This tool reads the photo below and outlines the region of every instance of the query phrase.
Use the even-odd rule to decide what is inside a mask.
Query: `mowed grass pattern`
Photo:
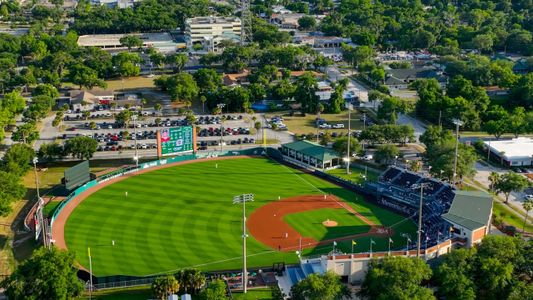
[[[365,233],[370,230],[370,226],[366,224],[358,217],[344,209],[334,209],[327,208],[291,214],[285,216],[283,219],[305,237],[311,237],[318,241],[327,240],[350,235]],[[333,227],[326,227],[321,223],[328,219],[337,222],[337,226]]]
[[[98,276],[117,275],[132,275],[141,276],[173,271],[181,268],[194,267],[204,270],[238,269],[241,265],[242,205],[232,205],[233,196],[244,193],[255,193],[255,202],[246,204],[248,216],[256,208],[276,199],[294,196],[334,192],[344,199],[352,202],[357,196],[334,185],[308,174],[302,173],[266,159],[247,158],[231,160],[198,162],[154,171],[129,178],[106,187],[91,195],[77,207],[67,221],[65,235],[68,248],[76,252],[79,262],[88,269],[87,247],[91,248],[94,274]],[[274,262],[284,261],[288,263],[297,261],[295,254],[274,251],[250,237],[248,241],[249,266],[269,266]],[[369,215],[373,213],[372,205],[366,206],[362,203]],[[306,252],[315,254],[321,249],[313,249]],[[399,217],[387,211],[387,215]]]

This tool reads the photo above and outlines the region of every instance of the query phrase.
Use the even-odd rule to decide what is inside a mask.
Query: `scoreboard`
[[[196,139],[195,128],[192,126],[181,126],[179,127],[174,127],[161,129],[157,131],[158,156],[166,156],[178,154],[186,152],[192,152],[196,150]]]

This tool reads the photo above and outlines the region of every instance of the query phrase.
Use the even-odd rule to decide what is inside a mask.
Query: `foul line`
[[[288,168],[288,167],[283,164],[279,164],[288,170],[294,175],[304,182],[312,187],[324,195],[326,195],[326,193],[316,186],[292,170]]]

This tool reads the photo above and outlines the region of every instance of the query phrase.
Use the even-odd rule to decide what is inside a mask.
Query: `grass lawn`
[[[92,293],[92,299],[101,300],[142,300],[151,299],[152,295],[150,286],[137,286],[139,287],[126,288],[112,289],[99,291]],[[84,296],[77,298],[80,300],[84,300],[89,299],[89,295],[87,292]]]
[[[232,295],[234,300],[268,300],[272,299],[272,293],[270,289],[249,289],[246,294],[245,294],[238,292],[233,292]]]
[[[493,213],[496,215],[501,216],[505,224],[510,225],[515,227],[519,230],[522,230],[524,222],[524,217],[520,217],[514,213],[504,204],[498,201],[493,201],[494,206],[493,207]],[[525,227],[526,232],[533,232],[533,226],[529,223]],[[532,216],[530,212],[530,219]]]
[[[346,174],[346,168],[342,168],[334,169],[327,171],[327,173],[341,178],[346,179],[355,183],[362,184],[366,180],[364,179],[365,171],[364,167],[359,167],[351,166],[350,170],[351,174]],[[379,177],[379,174],[374,172],[370,170],[367,170],[367,181],[377,181]]]
[[[125,78],[122,81],[120,78],[111,80],[106,80],[107,86],[108,89],[113,90],[131,89],[136,88],[151,88],[155,87],[154,80],[159,76],[155,76],[151,78],[144,76],[135,77]]]
[[[304,117],[297,114],[291,117],[286,114],[282,114],[284,119],[283,123],[287,125],[289,131],[298,134],[316,134],[317,129],[315,124],[316,114],[308,114]],[[339,114],[328,114],[322,113],[321,118],[325,119],[330,124],[335,124],[342,123],[346,127],[343,129],[328,129],[327,131],[347,134],[348,122],[348,111],[344,111]],[[363,123],[360,119],[360,113],[355,109],[351,114],[351,130],[361,130],[363,127]],[[271,114],[267,114],[267,119],[275,115],[280,115],[280,113],[273,113]],[[319,129],[319,131],[326,131],[326,129]]]
[[[351,213],[344,209],[333,209],[327,208],[325,209],[319,209],[305,212],[290,214],[285,216],[284,220],[299,232],[305,237],[311,237],[318,241],[332,239],[349,235],[364,233],[369,232],[370,226],[366,224],[360,219]],[[326,227],[321,223],[328,219],[337,222],[337,227]]]
[[[405,218],[363,201],[362,197],[316,177],[286,167],[270,160],[250,158],[212,162],[201,162],[159,170],[132,177],[108,186],[93,194],[77,207],[66,223],[65,235],[68,247],[76,252],[79,263],[88,266],[87,247],[91,247],[93,271],[97,276],[122,274],[127,275],[147,275],[190,267],[196,267],[204,271],[239,268],[241,256],[241,206],[231,204],[233,196],[243,193],[253,193],[256,201],[247,205],[247,214],[278,197],[284,198],[298,195],[331,193],[340,197],[378,224],[391,225]],[[274,262],[284,261],[288,263],[297,262],[294,253],[276,252],[250,237],[248,241],[249,267],[269,266]],[[322,253],[328,249],[307,249],[303,255]],[[116,246],[110,246],[113,239]]]

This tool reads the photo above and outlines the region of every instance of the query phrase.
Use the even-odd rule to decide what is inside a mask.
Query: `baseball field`
[[[392,249],[405,247],[405,240],[401,233],[409,233],[413,239],[416,228],[413,222],[401,216],[367,202],[360,196],[324,180],[264,158],[239,158],[233,159],[195,161],[120,179],[96,190],[75,207],[64,224],[64,241],[68,249],[75,251],[79,263],[88,269],[88,247],[91,251],[93,272],[96,276],[123,275],[143,276],[169,272],[188,267],[194,267],[205,271],[235,269],[241,268],[242,250],[242,205],[232,205],[233,196],[245,193],[254,193],[255,202],[247,203],[248,229],[248,266],[271,266],[273,262],[296,262],[297,258],[294,251],[302,247],[304,256],[330,252],[334,240],[341,251],[351,252],[352,239],[356,241],[355,252],[368,251],[371,238],[375,241],[374,251],[387,250],[389,236],[394,241]],[[380,230],[389,227],[393,230]]]

